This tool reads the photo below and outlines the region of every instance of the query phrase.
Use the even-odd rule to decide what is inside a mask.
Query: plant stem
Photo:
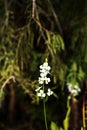
[[[43,98],[43,103],[44,113],[44,117],[46,130],[48,130],[47,121],[46,113],[46,109],[45,100]]]

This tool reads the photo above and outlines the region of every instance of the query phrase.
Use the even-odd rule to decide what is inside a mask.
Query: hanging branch
[[[32,1],[32,17],[33,19],[39,27],[41,31],[42,29],[45,30],[46,30],[41,24],[38,17],[36,19],[35,15],[36,3],[35,2],[37,1],[33,0]]]
[[[49,30],[44,27],[42,25],[37,14],[39,13],[37,11],[36,13],[36,17],[35,14],[36,4],[36,0],[32,0],[32,17],[34,21],[35,21],[38,26],[41,32],[42,30],[47,31]],[[45,38],[44,35],[43,37]]]
[[[32,0],[32,18],[36,17],[35,16],[35,9],[36,7],[35,0]]]
[[[63,36],[63,34],[61,26],[57,15],[56,14],[54,9],[50,0],[47,0],[51,9],[51,10],[53,14],[54,19],[59,30],[61,35]]]
[[[3,84],[0,89],[0,106],[1,108],[1,104],[3,100],[4,88],[5,88],[7,84],[9,84],[11,80],[14,82],[15,82],[15,77],[14,76],[10,76]]]
[[[15,78],[16,77],[12,76],[8,78],[4,83],[1,88],[3,90],[6,85],[7,84],[8,84],[11,79],[14,83],[15,82]]]
[[[8,1],[6,0],[4,0],[5,12],[5,18],[6,16],[5,22],[5,26],[8,26],[9,14],[8,7],[8,3],[7,5]]]

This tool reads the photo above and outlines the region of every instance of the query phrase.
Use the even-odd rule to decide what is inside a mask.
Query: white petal
[[[42,94],[45,92],[41,89],[40,92]]]
[[[45,97],[47,95],[44,93],[43,92],[42,97]]]
[[[48,63],[46,62],[44,62],[43,66],[46,67],[48,66]]]
[[[38,80],[39,84],[43,84],[44,82],[44,77],[39,77]]]
[[[74,88],[76,89],[80,86],[75,85],[74,84]]]
[[[36,92],[40,90],[42,87],[42,86],[36,89],[35,90]]]
[[[53,94],[53,90],[52,92],[50,88],[49,87],[47,94],[49,96],[51,96]]]
[[[48,72],[51,68],[49,65],[47,68]]]
[[[50,78],[45,77],[45,83],[47,84],[51,81]]]
[[[44,66],[40,65],[40,69],[43,69],[43,67]]]
[[[45,82],[41,80],[37,82],[39,82],[39,84],[43,84]]]
[[[42,78],[46,77],[47,74],[45,73],[40,73],[40,75]]]
[[[47,78],[48,82],[52,81],[50,79],[50,78]]]
[[[41,97],[41,93],[37,93],[37,96]]]

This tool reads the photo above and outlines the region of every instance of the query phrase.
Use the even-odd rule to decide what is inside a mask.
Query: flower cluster
[[[76,84],[74,85],[70,83],[67,83],[68,89],[72,96],[73,94],[74,97],[78,95],[81,90],[80,89],[78,85]]]
[[[47,84],[51,81],[49,77],[47,77],[49,73],[50,75],[50,72],[49,72],[51,69],[50,65],[49,67],[48,64],[47,60],[42,64],[44,65],[40,65],[40,77],[38,79],[39,85],[42,85],[42,86],[41,86],[35,90],[37,92],[37,96],[40,97],[45,98],[43,97],[50,96],[53,94],[53,90],[52,92],[50,88],[49,89],[48,87],[47,92],[45,92],[43,86],[44,84]]]
[[[51,68],[52,67],[48,66],[48,62],[47,61],[42,64],[44,65],[40,65],[40,76],[38,80],[39,80],[39,84],[45,84],[43,83],[48,84],[50,82],[50,78],[47,77],[47,75],[48,75]]]
[[[43,89],[41,88],[43,87],[39,87],[39,89],[36,89],[37,95],[38,97],[42,97],[43,98],[47,96],[45,95],[50,96],[53,94],[53,90],[52,92],[50,88],[49,87],[46,94]]]

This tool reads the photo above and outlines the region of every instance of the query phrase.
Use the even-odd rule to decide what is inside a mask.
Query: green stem
[[[43,98],[43,103],[44,113],[44,117],[46,130],[48,130],[47,121],[46,113],[46,109],[45,100]]]

